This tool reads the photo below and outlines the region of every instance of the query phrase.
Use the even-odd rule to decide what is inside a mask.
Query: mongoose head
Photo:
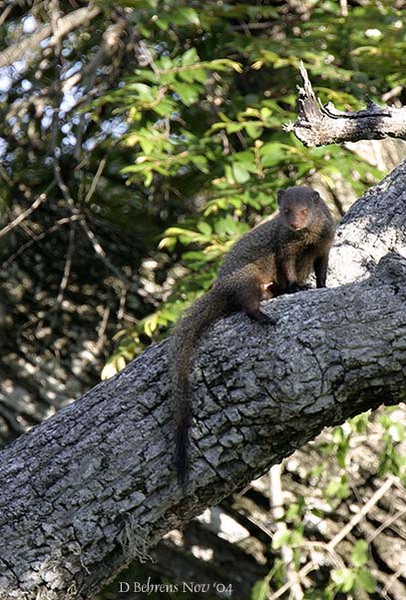
[[[283,190],[279,190],[277,197],[280,213],[280,219],[287,227],[293,231],[298,231],[309,227],[314,219],[315,212],[321,199],[317,191],[307,187],[300,186],[296,186]]]

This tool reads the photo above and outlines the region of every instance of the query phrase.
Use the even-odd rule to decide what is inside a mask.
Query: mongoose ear
[[[313,189],[312,198],[315,204],[319,204],[318,203],[321,199],[321,198],[318,192],[314,190]]]
[[[283,190],[278,190],[277,195],[277,200],[279,207],[280,205],[282,200],[285,194],[285,191]]]

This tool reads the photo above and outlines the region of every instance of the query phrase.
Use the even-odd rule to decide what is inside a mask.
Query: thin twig
[[[382,591],[382,594],[386,596],[387,592],[389,592],[394,582],[402,575],[403,575],[405,568],[403,563],[399,568],[389,579],[386,583]]]
[[[71,215],[73,216],[65,217],[60,219],[51,227],[41,233],[34,238],[29,240],[21,246],[11,255],[2,263],[1,267],[3,270],[8,268],[11,263],[20,255],[34,244],[44,239],[48,235],[53,233],[63,226],[70,223],[82,218],[82,215]]]
[[[326,550],[329,552],[335,548],[366,515],[388,491],[395,481],[394,477],[390,476],[378,490],[373,495],[357,514],[356,513],[347,524],[326,546]],[[297,574],[299,579],[301,580],[310,572],[318,566],[314,561],[311,561],[301,569]],[[291,583],[287,582],[277,591],[270,596],[268,600],[276,600],[285,594],[291,587]]]
[[[71,221],[70,225],[69,238],[68,248],[67,253],[63,275],[60,285],[58,295],[56,300],[56,304],[61,304],[62,302],[64,293],[66,289],[71,271],[73,253],[74,249],[75,229],[73,222]]]
[[[118,310],[117,315],[117,322],[121,322],[124,316],[125,309],[127,297],[127,288],[123,288],[120,295],[120,301]]]
[[[56,157],[54,159],[54,173],[56,181],[68,205],[74,214],[75,213],[79,212],[75,205],[75,202],[70,193],[68,187],[62,179],[61,170],[59,163]]]
[[[0,238],[7,234],[13,229],[19,225],[23,221],[48,198],[48,193],[54,185],[53,181],[46,189],[43,193],[38,196],[38,197],[28,209],[22,213],[17,217],[10,223],[2,229],[0,231]]]
[[[104,346],[104,340],[110,314],[110,307],[106,306],[103,314],[103,318],[98,332],[98,339],[95,345],[93,353],[96,357],[100,353]]]
[[[7,19],[9,15],[13,8],[13,4],[9,4],[3,11],[0,16],[0,26],[2,26]]]
[[[370,510],[381,499],[394,483],[395,477],[389,476],[383,484],[364,505],[359,512],[354,515],[347,524],[327,545],[331,549],[335,548],[366,515]]]
[[[85,199],[85,203],[88,203],[91,198],[92,197],[97,186],[98,181],[103,171],[107,161],[107,157],[103,157],[98,166],[97,172],[96,173],[94,177],[88,192],[86,195]]]
[[[56,145],[57,119],[54,113],[53,143],[54,155],[54,172],[55,178],[64,198],[73,214],[81,214],[81,216],[79,222],[91,243],[95,251],[111,272],[113,272],[116,276],[124,285],[130,289],[133,287],[130,281],[125,277],[121,271],[112,264],[105,251],[99,242],[96,236],[89,227],[83,214],[80,213],[66,183],[63,180],[59,163],[56,153]]]
[[[78,221],[86,234],[93,247],[95,252],[99,258],[103,261],[110,271],[116,275],[116,276],[127,288],[132,289],[133,285],[123,274],[117,267],[115,267],[108,257],[105,251],[99,242],[96,236],[93,232],[89,227],[84,217]]]
[[[287,532],[287,527],[286,522],[282,519],[284,515],[283,499],[283,495],[281,477],[281,470],[282,468],[280,464],[276,464],[269,470],[269,488],[271,503],[271,514],[275,523],[276,531],[280,536]],[[282,544],[280,551],[283,562],[285,566],[286,578],[292,593],[293,600],[302,600],[304,596],[297,573],[294,568],[294,558],[292,548],[286,544]]]
[[[399,510],[393,515],[387,519],[372,533],[368,536],[367,540],[366,540],[368,544],[372,542],[382,531],[389,527],[397,520],[403,516],[406,512],[406,508]]]
[[[305,546],[309,548],[311,553],[314,547],[318,547],[323,550],[326,550],[330,554],[332,562],[339,568],[344,568],[345,564],[343,560],[335,550],[328,547],[326,543],[321,541],[305,541]],[[312,561],[315,562],[317,561]]]

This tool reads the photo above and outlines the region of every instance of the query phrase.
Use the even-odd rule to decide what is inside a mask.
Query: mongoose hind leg
[[[259,278],[252,278],[252,280],[246,280],[242,286],[241,283],[239,287],[236,291],[235,297],[237,305],[240,309],[245,311],[250,318],[258,322],[265,323],[274,323],[273,320],[260,310],[260,301],[266,297],[271,298],[272,296],[266,286],[257,279]]]

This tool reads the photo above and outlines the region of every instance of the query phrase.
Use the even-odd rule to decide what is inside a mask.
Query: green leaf
[[[199,58],[199,57],[195,48],[191,48],[185,52],[182,57],[182,65],[184,66],[188,66],[192,65],[197,62],[198,62]]]
[[[301,527],[297,527],[297,528],[292,530],[291,535],[291,544],[294,548],[295,547],[299,546],[303,540],[304,534],[303,536],[303,531]]]
[[[178,94],[182,102],[187,106],[191,105],[198,101],[200,91],[197,86],[192,85],[184,83],[177,82],[173,86],[174,91]]]
[[[288,151],[286,145],[278,143],[268,143],[263,145],[260,150],[261,161],[264,167],[271,167],[285,160],[287,160],[288,156]]]
[[[234,177],[233,172],[232,166],[226,164],[224,168],[224,170],[226,178],[228,184],[233,185],[234,185],[236,181]]]
[[[242,73],[242,68],[241,64],[235,61],[228,59],[216,59],[204,64],[206,64],[210,68],[214,70],[219,70],[219,71],[232,69],[239,73]]]
[[[346,469],[346,458],[349,445],[349,444],[343,445],[345,444],[338,446],[337,451],[337,461],[339,465],[342,469]]]
[[[352,564],[356,567],[360,567],[366,564],[368,560],[368,543],[364,540],[357,540],[353,547],[351,556],[351,560]]]
[[[325,493],[328,497],[340,499],[344,499],[348,497],[350,493],[349,485],[344,474],[342,477],[331,480],[326,488]]]
[[[153,174],[152,170],[150,171],[145,173],[144,176],[144,184],[146,188],[150,187],[153,181]]]
[[[279,549],[283,546],[290,543],[291,537],[291,533],[288,529],[284,531],[280,531],[276,532],[272,539],[272,549],[277,550]]]
[[[198,230],[202,233],[207,236],[211,236],[212,232],[212,228],[210,226],[207,222],[202,221],[197,224],[197,226]]]
[[[244,124],[242,123],[232,123],[226,126],[227,133],[234,133],[240,131],[244,128]]]
[[[165,70],[171,69],[173,67],[173,63],[169,56],[165,55],[163,55],[160,60],[160,67]]]
[[[155,22],[155,23],[161,30],[166,31],[168,30],[170,23],[171,22],[169,18],[163,17],[158,17]]]
[[[405,425],[401,423],[397,422],[392,422],[391,426],[389,428],[389,433],[392,438],[394,442],[401,442],[405,440]]]
[[[235,161],[232,165],[232,170],[234,178],[235,178],[236,182],[240,183],[244,183],[250,179],[250,174],[248,170],[241,164]]]
[[[165,249],[165,248],[171,251],[173,251],[176,245],[176,238],[174,237],[163,237],[160,241],[158,245],[159,250],[160,249]]]
[[[267,600],[268,595],[269,591],[269,585],[268,578],[264,578],[264,579],[257,581],[253,587],[251,594],[251,600]]]
[[[157,91],[157,87],[153,88],[150,86],[140,82],[132,83],[127,85],[124,89],[130,92],[137,91],[140,99],[150,102],[154,101],[156,97]]]
[[[357,579],[357,584],[364,589],[367,593],[374,593],[376,589],[376,581],[372,573],[368,570],[364,569],[359,572]]]
[[[337,589],[345,593],[350,592],[353,588],[355,584],[356,580],[357,574],[354,570],[346,568],[341,569],[333,569],[330,574],[332,580],[336,585]]]
[[[155,104],[151,107],[153,111],[157,113],[159,116],[164,117],[170,116],[176,108],[176,103],[170,99],[166,97],[157,104]]]
[[[199,26],[200,22],[199,16],[195,9],[188,7],[178,7],[176,11],[172,13],[172,22],[178,25],[187,25],[189,24]]]
[[[246,126],[246,130],[249,137],[255,140],[261,136],[263,132],[263,127],[255,124],[247,123]]]
[[[190,159],[193,164],[201,171],[206,174],[210,172],[209,171],[208,161],[206,157],[202,155],[198,156],[191,156]]]
[[[177,73],[177,77],[183,81],[189,83],[193,83],[197,82],[205,85],[207,82],[207,69],[193,67],[193,69],[182,70]]]
[[[344,442],[345,438],[344,429],[340,426],[338,426],[333,429],[332,438],[335,444],[340,444]]]
[[[147,155],[151,153],[154,149],[156,142],[150,139],[147,139],[143,138],[145,139],[140,139],[139,142],[143,152]]]
[[[199,15],[195,9],[184,7],[181,12],[187,21],[187,23],[193,24],[199,26],[200,24],[200,20]]]
[[[287,510],[285,515],[287,520],[291,521],[300,516],[302,513],[305,506],[305,502],[304,502],[303,498],[300,499],[303,501],[295,502],[291,504],[290,504]]]
[[[154,332],[157,328],[159,323],[159,314],[157,313],[152,313],[150,316],[145,319],[144,324],[144,330],[146,334],[150,337],[152,337]]]

